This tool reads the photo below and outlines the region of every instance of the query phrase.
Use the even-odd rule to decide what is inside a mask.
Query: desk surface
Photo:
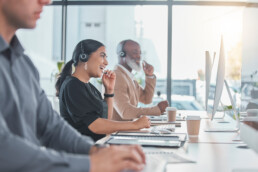
[[[236,170],[244,169],[245,172],[249,169],[252,169],[258,171],[258,155],[253,150],[249,149],[238,148],[239,145],[233,144],[217,144],[195,143],[189,143],[184,145],[184,147],[174,151],[177,153],[184,155],[188,157],[192,160],[196,161],[196,163],[191,163],[169,164],[167,165],[166,170],[168,172],[172,171],[181,172],[203,172],[201,171],[210,172],[232,172]]]
[[[208,128],[214,127],[217,128],[235,128],[236,125],[234,120],[229,117],[226,117],[226,120],[230,122],[228,123],[219,123],[219,119],[215,119],[212,121],[209,120],[211,119],[202,119],[200,124],[200,128],[198,137],[190,137],[188,141],[190,143],[210,143],[215,144],[213,143],[222,144],[238,144],[243,143],[243,142],[239,140],[239,132],[205,132],[205,129]],[[186,133],[187,131],[186,126],[186,122],[184,121],[181,122],[181,127],[179,128],[177,127],[175,131],[175,132],[182,133]]]
[[[193,114],[200,115],[204,118],[201,121],[200,132],[198,137],[190,137],[186,142],[182,148],[176,149],[166,149],[162,148],[162,150],[172,151],[177,154],[189,158],[197,163],[185,163],[167,164],[166,169],[167,172],[173,171],[180,172],[203,172],[201,171],[210,172],[254,172],[254,171],[258,172],[258,154],[254,150],[250,149],[242,148],[237,148],[244,145],[242,141],[234,141],[234,139],[239,138],[239,132],[206,132],[203,130],[207,127],[215,126],[224,127],[235,127],[235,121],[229,117],[225,119],[231,123],[218,123],[218,120],[211,121],[204,116],[204,112],[196,111],[197,112],[189,111],[180,111],[182,115],[195,115]],[[177,127],[175,133],[186,133],[186,121],[181,121],[182,125],[181,127]],[[102,142],[108,138],[107,136]]]
[[[236,126],[236,122],[231,118],[225,115],[225,120],[229,121],[229,123],[219,123],[220,119],[215,119],[211,122],[209,119],[205,119],[206,112],[181,111],[182,115],[201,115],[204,119],[201,120],[200,132],[198,137],[190,137],[183,148],[173,150],[177,153],[184,155],[197,162],[193,164],[194,163],[168,164],[166,169],[166,171],[195,172],[205,171],[210,172],[239,172],[258,171],[258,154],[256,154],[254,150],[250,149],[238,148],[244,145],[242,141],[234,141],[239,139],[239,132],[205,132],[204,129],[208,127],[229,127],[233,128]],[[177,129],[176,132],[186,132],[186,123],[182,121],[182,127]]]

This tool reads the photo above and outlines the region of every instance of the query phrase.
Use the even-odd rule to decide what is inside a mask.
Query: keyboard
[[[113,138],[117,139],[126,140],[149,140],[156,141],[154,140],[161,141],[163,140],[168,141],[178,141],[179,139],[179,137],[177,136],[169,136],[171,137],[165,136],[136,136],[134,135],[130,136],[126,136],[121,135],[117,136],[113,136]]]
[[[173,140],[178,140],[182,142],[186,141],[187,135],[186,133],[178,133],[172,132],[169,134],[164,134],[158,133],[160,134],[152,133],[145,133],[123,132],[116,132],[118,133],[111,134],[111,138],[117,138],[117,136],[121,136],[131,140],[138,138],[140,138],[144,140],[148,139],[149,140],[154,140],[152,139],[159,140],[167,140],[167,138],[169,138]]]
[[[151,121],[167,121],[167,114],[163,115],[157,116],[148,116]],[[180,115],[182,114],[177,114],[176,117],[176,121],[185,121],[185,116]]]
[[[175,127],[181,127],[181,122],[174,122],[160,121],[151,121],[151,126],[166,125],[175,125]]]
[[[128,136],[122,135],[118,135],[120,136],[112,136],[105,142],[108,144],[137,144],[148,147],[164,147],[177,148],[181,146],[181,144],[180,137],[178,136],[152,136],[146,136],[126,135]]]

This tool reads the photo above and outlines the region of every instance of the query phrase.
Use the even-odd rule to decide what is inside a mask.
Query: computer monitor
[[[225,83],[226,90],[230,99],[234,113],[235,116],[237,121],[237,126],[233,128],[227,128],[229,127],[221,128],[211,128],[205,129],[205,131],[210,132],[235,132],[239,130],[239,119],[238,117],[236,108],[228,85],[225,79],[225,52],[224,47],[223,38],[221,38],[220,50],[219,57],[214,59],[210,78],[209,96],[207,109],[207,113],[210,119],[213,120],[219,105],[223,89]],[[214,87],[215,85],[215,89],[214,91]]]
[[[225,56],[224,47],[223,38],[221,38],[220,50],[219,57],[215,58],[214,59],[213,63],[210,77],[209,92],[207,108],[207,113],[210,119],[213,120],[214,117],[218,107],[221,97],[223,89],[224,84],[225,72]],[[215,89],[214,91],[214,87],[215,85]]]
[[[208,106],[209,91],[210,83],[211,72],[213,64],[214,58],[215,60],[216,52],[214,52],[213,59],[211,59],[209,51],[206,51],[205,54],[205,85],[206,83],[205,88],[205,110],[207,110]]]

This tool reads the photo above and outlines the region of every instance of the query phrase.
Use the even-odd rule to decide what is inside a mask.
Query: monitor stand
[[[218,119],[217,122],[220,123],[229,123],[229,121],[225,120],[225,112],[224,110],[223,116],[220,118],[215,118],[213,119]]]
[[[230,123],[230,121],[225,120],[225,114],[226,110],[223,110],[223,113],[222,117],[214,117],[214,119],[218,119],[217,122],[220,123]],[[220,102],[222,107],[225,107],[221,101]],[[221,112],[222,112],[222,111],[221,110]]]
[[[240,129],[240,121],[238,115],[238,110],[237,112],[236,107],[231,94],[228,84],[226,80],[224,80],[225,85],[230,99],[232,106],[233,110],[236,120],[237,123],[236,127],[232,128],[222,128],[224,127],[218,128],[208,128],[203,131],[208,132],[238,132]]]

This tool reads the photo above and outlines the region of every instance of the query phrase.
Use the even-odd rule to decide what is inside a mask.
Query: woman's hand
[[[116,77],[116,73],[115,75],[114,71],[109,70],[105,70],[103,75],[102,77],[102,81],[105,88],[105,93],[108,94],[112,94],[114,93],[114,89]]]
[[[151,123],[149,118],[145,116],[142,116],[142,117],[133,122],[133,123],[136,127],[136,129],[149,128],[150,128],[150,125]]]

